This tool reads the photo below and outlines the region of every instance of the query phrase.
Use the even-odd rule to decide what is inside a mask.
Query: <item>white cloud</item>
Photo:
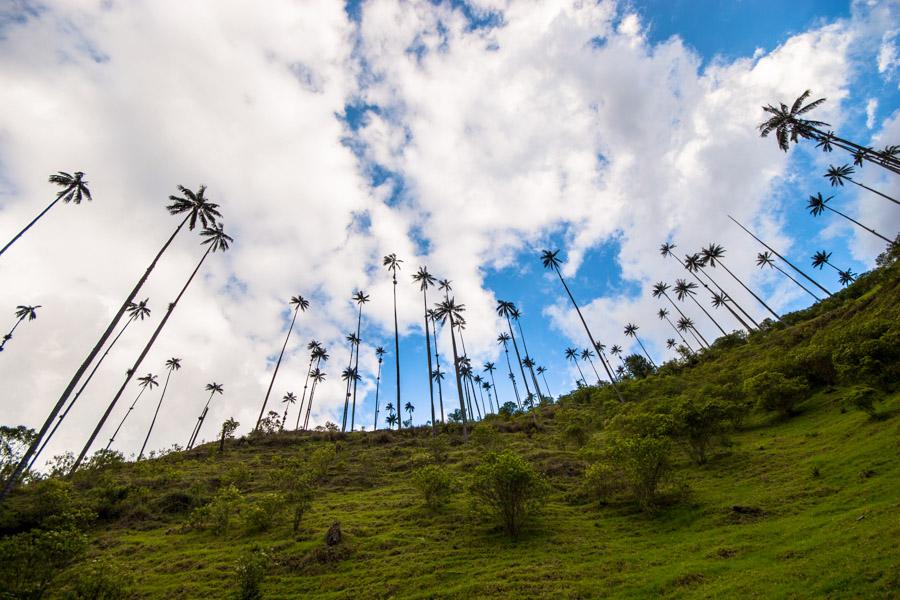
[[[871,130],[875,125],[875,120],[876,112],[878,108],[878,100],[875,98],[871,98],[867,101],[866,108],[866,127]]]

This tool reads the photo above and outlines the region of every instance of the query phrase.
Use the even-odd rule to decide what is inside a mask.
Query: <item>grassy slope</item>
[[[304,519],[299,536],[293,536],[288,519],[267,533],[251,534],[238,527],[221,539],[207,532],[180,532],[186,513],[165,514],[160,508],[166,495],[198,484],[209,493],[229,467],[240,462],[250,466],[251,477],[243,492],[249,497],[272,488],[267,473],[283,456],[307,455],[314,446],[331,442],[290,432],[250,444],[232,444],[222,457],[211,447],[116,469],[109,477],[146,488],[122,516],[96,525],[92,553],[113,557],[134,573],[142,598],[220,598],[236,584],[232,569],[237,556],[255,545],[272,550],[276,560],[263,586],[266,598],[420,598],[527,597],[568,598],[668,596],[750,598],[890,597],[900,586],[900,394],[887,395],[879,410],[889,418],[873,421],[860,411],[841,411],[842,385],[820,389],[801,406],[801,414],[784,422],[756,413],[702,468],[691,465],[679,451],[675,481],[690,491],[654,514],[643,514],[624,502],[601,507],[583,500],[577,494],[583,465],[576,450],[562,446],[555,432],[556,407],[544,408],[539,419],[544,429],[529,438],[522,431],[501,436],[547,474],[554,488],[542,514],[516,543],[507,540],[460,491],[440,513],[426,511],[410,482],[409,472],[424,461],[425,430],[377,441],[373,434],[354,434],[343,440],[338,463]],[[793,325],[716,356],[673,377],[682,379],[719,377],[737,361],[750,373],[766,352],[783,352],[875,314],[897,321],[900,317],[896,270],[880,284],[858,289],[791,319]],[[346,555],[329,563],[312,558],[331,522],[341,521]],[[451,446],[450,466],[462,483],[484,450],[473,444]],[[756,515],[743,515],[732,510],[735,504],[760,510]]]

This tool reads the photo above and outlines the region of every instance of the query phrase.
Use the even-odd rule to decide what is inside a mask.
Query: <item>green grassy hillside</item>
[[[86,509],[97,516],[73,515],[90,540],[80,560],[52,579],[46,597],[76,593],[77,581],[119,580],[138,598],[222,598],[237,594],[240,578],[235,566],[253,555],[265,574],[261,584],[263,598],[551,598],[642,597],[791,598],[889,598],[900,590],[900,398],[900,268],[896,265],[867,275],[840,294],[749,338],[725,338],[703,357],[663,366],[658,374],[623,383],[624,405],[607,389],[585,388],[528,414],[491,418],[477,426],[466,444],[456,426],[432,440],[429,430],[342,434],[287,432],[228,441],[220,454],[217,443],[139,463],[94,464],[73,477],[70,489],[54,480],[31,483],[3,505],[0,527],[10,535],[46,525],[56,512]],[[597,497],[584,474],[614,437],[648,414],[665,420],[666,457],[673,468],[643,510],[626,488]],[[524,457],[549,482],[549,491],[517,539],[511,539],[468,490],[474,472],[490,453],[505,447]],[[692,461],[676,424],[684,404],[712,400],[719,402],[730,425],[715,432],[705,465]],[[799,384],[798,402],[788,416],[756,406],[765,389],[745,383],[763,373],[776,373]],[[310,504],[295,534],[291,522],[291,502],[283,506],[269,494],[285,491],[285,478],[301,472],[312,479]],[[428,464],[439,464],[452,478],[452,490],[435,510],[427,507],[412,474]],[[240,493],[229,506],[236,510],[225,533],[201,526],[196,511],[233,483]],[[338,521],[344,537],[336,546],[325,545],[326,530]],[[862,396],[875,400],[873,416],[853,405]]]

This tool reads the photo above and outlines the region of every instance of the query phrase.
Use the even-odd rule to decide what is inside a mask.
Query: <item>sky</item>
[[[137,373],[165,377],[164,360],[179,356],[184,367],[172,377],[149,447],[185,444],[207,397],[203,387],[212,380],[223,385],[199,437],[209,439],[229,416],[247,433],[256,420],[292,315],[287,300],[300,293],[311,303],[297,318],[268,406],[280,412],[285,393],[302,394],[311,338],[328,346],[327,381],[316,393],[310,425],[339,422],[345,394],[340,375],[350,356],[344,336],[356,327],[355,290],[370,294],[362,319],[357,428],[373,426],[377,367],[375,347],[387,348],[378,401],[396,402],[392,282],[380,259],[391,252],[403,260],[397,291],[402,404],[412,402],[417,425],[430,419],[421,292],[410,279],[419,266],[452,281],[454,298],[466,307],[465,345],[475,365],[494,360],[500,402],[513,400],[496,337],[506,327],[494,310],[499,298],[517,303],[530,354],[546,371],[553,396],[572,390],[579,373],[562,355],[566,347],[586,348],[588,340],[557,278],[540,265],[540,250],[560,248],[564,274],[597,340],[641,350],[622,330],[630,321],[656,363],[673,358],[664,341],[674,336],[649,292],[654,283],[683,277],[681,267],[657,253],[661,242],[674,241],[682,255],[714,241],[726,247],[725,264],[779,313],[806,307],[812,299],[778,273],[755,268],[758,245],[727,219],[732,214],[805,269],[813,252],[827,248],[841,269],[870,270],[884,243],[833,214],[813,218],[804,210],[808,195],[835,195],[832,204],[890,237],[900,228],[897,206],[851,185],[833,190],[822,176],[828,165],[851,162],[839,150],[825,155],[806,142],[785,153],[757,133],[764,103],[791,102],[806,89],[829,100],[813,114],[843,136],[874,147],[900,142],[900,8],[895,1],[796,2],[516,0],[267,1],[264,11],[242,2],[13,0],[0,6],[0,234],[10,238],[55,197],[47,175],[59,171],[84,171],[95,199],[78,205],[58,205],[0,258],[0,307],[12,328],[17,304],[40,305],[37,321],[22,323],[0,357],[0,423],[39,427],[71,376],[177,222],[163,209],[170,194],[204,185],[221,208],[233,247],[207,260]],[[54,439],[47,456],[81,448],[141,348],[203,253],[197,232],[182,232],[138,295],[149,300],[153,316],[126,331]],[[112,447],[129,455],[139,450],[162,387],[142,396]],[[759,321],[767,312],[720,269],[716,280]],[[856,177],[898,198],[900,183],[868,165]],[[98,439],[100,448],[139,392],[132,382]],[[681,305],[710,340],[718,330],[694,305]],[[813,274],[825,287],[838,290],[837,274],[827,268]],[[739,325],[699,296],[727,332]],[[449,376],[442,387],[446,413],[452,410],[455,390]],[[444,330],[438,340],[444,367],[451,343]]]

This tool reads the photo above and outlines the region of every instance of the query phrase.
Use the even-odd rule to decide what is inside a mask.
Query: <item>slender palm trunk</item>
[[[271,391],[281,363],[288,342],[300,308],[299,305],[295,307],[291,323],[282,348],[266,393],[257,422],[254,429],[258,429],[263,417]]]
[[[309,379],[312,372],[312,366],[314,358],[311,352],[310,362],[309,362],[307,374],[305,380],[303,391],[299,408],[297,420],[295,427],[295,431],[300,429],[300,421],[302,417],[303,413],[304,404],[306,400],[306,397]]]
[[[358,371],[360,346],[362,342],[358,341],[356,345],[356,356],[354,364],[353,392],[350,431],[353,432],[355,425],[355,414],[357,391],[357,385],[359,380]],[[363,303],[359,303],[358,323],[356,336],[359,341],[361,332],[361,316]]]
[[[135,407],[139,399],[146,390],[148,386],[143,386],[130,407],[128,409],[110,439],[105,449],[105,450],[109,450],[110,446],[114,442],[116,437],[128,416],[129,416]]]
[[[5,335],[0,343],[0,352],[2,352],[6,343],[13,337],[13,334],[16,329],[22,322],[25,318],[25,316],[17,319],[13,326],[9,332],[9,333]]]
[[[720,325],[710,314],[699,302],[693,294],[687,294],[708,318],[713,322],[723,335],[728,335],[725,331]]]
[[[839,215],[852,222],[861,228],[878,237],[886,242],[890,245],[894,245],[894,242],[883,235],[879,233],[873,229],[859,222],[845,214],[829,206],[825,205],[825,208]]]
[[[462,419],[462,424],[463,438],[466,443],[468,439],[467,416],[463,395],[463,391],[461,379],[459,371],[459,362],[455,334],[454,330],[455,328],[453,320],[452,312],[448,311],[448,315],[450,322],[451,339],[454,362],[454,370]]]
[[[803,285],[793,277],[789,274],[776,265],[773,264],[772,266],[786,277],[796,284],[799,287],[809,294],[818,301],[822,301],[819,297]]]
[[[382,360],[379,358],[378,365],[378,371],[376,381],[375,413],[374,418],[373,431],[377,431],[377,424],[379,409],[379,401],[380,381],[380,377],[382,364]]]
[[[499,412],[500,403],[499,394],[493,374],[493,370],[489,371],[491,381],[496,399],[497,411]]]
[[[525,375],[524,368],[522,365],[522,361],[514,333],[511,323],[510,317],[507,315],[506,319],[507,319],[509,331],[511,336],[511,340],[514,346],[514,349],[520,371],[522,375],[522,379],[526,389],[526,399],[532,396],[532,393],[529,387],[527,379]]]
[[[488,415],[488,407],[492,412],[493,407],[491,406],[489,407],[485,405],[483,388],[480,385],[478,386],[479,396],[481,400],[482,407],[482,411],[485,417]]]
[[[602,384],[601,383],[601,379],[597,370],[596,369],[592,360],[589,356],[588,359],[597,379],[598,385]]]
[[[695,339],[695,341],[698,345],[698,347],[704,347],[697,336],[697,331],[693,328],[688,328],[688,330]],[[707,349],[710,346],[706,346]]]
[[[436,322],[434,318],[431,319],[432,329],[434,333],[434,344],[435,366],[438,372],[440,369],[440,365],[438,347],[438,332]],[[442,394],[442,383],[440,378],[437,378],[438,387],[441,422],[445,424],[445,417]],[[430,346],[429,351],[430,353]]]
[[[774,316],[776,320],[780,321],[780,316],[773,310],[757,295],[747,286],[735,275],[733,274],[721,260],[717,261],[726,271],[730,276],[734,279],[749,293],[761,304]]]
[[[136,462],[142,459],[144,451],[145,450],[156,421],[157,417],[165,396],[170,378],[173,370],[169,369],[160,398],[156,408],[147,434],[137,457]]]
[[[813,134],[814,139],[824,140],[829,139],[832,145],[836,146],[845,150],[854,155],[858,152],[862,152],[865,160],[900,175],[900,161],[895,158],[882,156],[868,148],[859,145],[849,140],[822,131],[817,128],[811,126],[807,126],[803,129]]]
[[[187,449],[187,450],[191,450],[194,446],[196,442],[199,437],[200,430],[208,412],[208,405],[202,411],[199,417]]]
[[[532,378],[532,382],[536,391],[538,402],[542,396],[541,392],[536,375],[535,375],[533,366],[528,366],[528,368]],[[528,351],[523,329],[520,320],[516,319],[518,329],[519,329],[524,351],[526,356],[527,357],[533,360]]]
[[[499,405],[497,405],[497,409],[495,411],[495,407],[493,401],[492,395],[490,389],[487,390],[488,396],[488,402],[490,406],[491,412],[494,414],[498,414],[499,410]]]
[[[591,343],[591,348],[596,348],[597,344],[594,339],[581,312],[579,307],[576,302],[573,295],[567,285],[558,267],[554,268],[569,297],[583,325]],[[624,402],[624,399],[621,394],[610,370],[604,365],[611,384],[620,402]]]
[[[749,319],[757,329],[761,326],[745,309],[730,296],[704,268],[699,268],[698,273],[703,275],[709,282],[713,284],[726,299],[731,301],[740,312],[748,319]],[[694,276],[698,279],[701,279],[696,275]],[[728,305],[726,300],[726,302],[726,308]]]
[[[464,376],[464,383],[466,386],[466,396],[471,399],[468,404],[469,408],[469,415],[474,419],[475,414],[472,410],[471,404],[473,401],[477,410],[478,408],[478,419],[481,420],[481,411],[478,407],[477,395],[475,392],[471,374]],[[462,333],[462,328],[459,328],[460,332],[459,336],[463,354],[463,359],[467,359],[467,351],[464,340],[464,337]],[[472,392],[471,397],[469,393],[470,388]]]
[[[65,404],[78,382],[107,340],[153,270],[161,257],[190,217],[186,217],[178,226],[162,247],[120,308],[94,347],[80,366],[56,403],[30,446],[21,459],[12,475],[8,478],[0,495],[0,502],[7,495],[21,475],[25,468],[29,464],[34,453],[42,441],[48,430]]]
[[[662,293],[665,297],[676,310],[684,319],[689,319],[685,314],[675,302],[669,297],[667,293]],[[702,346],[709,347],[709,343],[699,332],[695,327],[691,328],[695,331],[695,339],[698,335],[704,340]]]
[[[858,186],[882,197],[896,204],[900,204],[900,201],[879,191],[865,185],[849,177],[846,177],[847,180],[854,184]]]
[[[586,379],[578,361],[577,357],[573,359],[573,360],[581,376],[581,380],[586,386]],[[598,377],[598,381],[599,383],[599,379]]]
[[[749,235],[759,243],[761,244],[807,280],[831,297],[833,294],[788,260],[774,249],[764,242],[739,222],[729,215],[729,218]]]
[[[598,355],[603,365],[605,370],[612,376],[612,381],[618,382],[618,378],[615,374],[611,366],[610,362],[605,355],[604,351],[598,351]]]
[[[62,198],[62,195],[58,195],[56,199],[53,201],[37,215],[34,219],[0,250],[0,256],[41,218]]]
[[[345,394],[345,402],[342,419],[342,426],[341,431],[346,432],[346,427],[349,408],[349,404],[351,393],[352,369],[354,357],[355,343],[351,341],[350,346],[350,356],[347,369],[351,376],[346,379]]]
[[[521,410],[522,408],[520,396],[518,391],[513,371],[511,368],[511,361],[509,355],[508,348],[506,343],[504,343],[504,349],[508,365],[510,381],[511,381],[514,391],[518,408]]]
[[[309,401],[307,405],[307,411],[304,420],[303,430],[308,430],[309,421],[311,412],[312,402],[313,404],[314,393],[317,387],[318,380],[314,380],[312,387],[311,386]],[[317,370],[318,368],[319,361],[317,361]]]
[[[430,398],[430,402],[432,421],[432,436],[436,431],[436,415],[433,388],[433,383],[431,375],[432,370],[431,353],[431,349],[428,312],[427,291],[427,287],[423,290],[424,316],[426,339],[426,348],[428,376]]]
[[[548,392],[548,395],[549,393],[552,400],[553,396],[549,389],[549,386],[547,382],[546,377],[543,373],[542,375],[543,380],[544,379],[545,384],[545,388]]]
[[[693,350],[690,345],[681,333],[670,319],[666,315],[665,319],[670,325],[691,353],[693,353]]]
[[[397,285],[396,272],[393,273],[393,303],[394,313],[395,335],[395,353],[396,375],[396,386],[397,414],[398,415],[397,424],[398,432],[402,426],[402,420],[399,416],[401,408],[400,366],[399,349],[399,337],[397,311],[396,289]]]
[[[289,402],[285,402],[286,407],[279,427],[280,431],[284,431],[284,425],[286,421],[290,404]]]
[[[106,420],[114,408],[124,390],[139,367],[170,317],[178,303],[186,291],[212,249],[210,244],[175,300],[170,304],[166,313],[142,351],[129,371],[124,382],[110,403],[72,467],[70,473],[74,473],[80,465]]]
[[[639,337],[635,334],[635,339],[639,344],[644,353],[647,357],[653,367],[656,368],[657,366],[652,359],[643,344]]]

